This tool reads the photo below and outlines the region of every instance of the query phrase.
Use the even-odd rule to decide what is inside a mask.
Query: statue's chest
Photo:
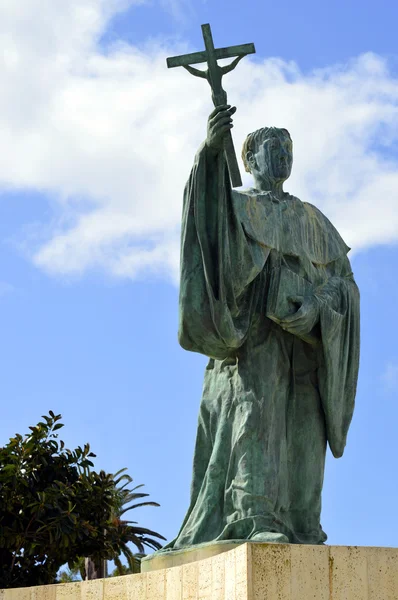
[[[330,222],[315,207],[303,203],[297,198],[290,196],[285,200],[275,201],[268,195],[257,196],[243,193],[234,193],[233,199],[235,214],[239,219],[247,236],[265,246],[276,250],[283,255],[299,257],[314,264],[326,264],[344,254],[348,249]]]

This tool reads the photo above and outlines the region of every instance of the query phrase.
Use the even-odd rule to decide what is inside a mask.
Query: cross
[[[246,44],[215,49],[213,41],[211,29],[209,24],[205,24],[201,26],[205,45],[205,51],[199,52],[168,58],[167,63],[168,68],[182,66],[193,75],[199,77],[207,79],[211,87],[214,106],[216,107],[227,103],[227,95],[222,86],[222,79],[223,75],[233,70],[242,58],[249,54],[255,53],[255,49],[254,44]],[[224,150],[230,176],[232,187],[238,187],[242,186],[242,182],[231,133],[230,131],[225,135],[224,146]],[[224,67],[219,66],[217,60],[235,57],[232,63]],[[207,70],[202,71],[191,66],[203,62],[207,63]]]

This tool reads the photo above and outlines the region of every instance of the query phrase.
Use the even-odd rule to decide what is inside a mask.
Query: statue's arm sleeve
[[[213,156],[204,144],[196,156],[193,168],[185,189],[181,237],[181,267],[179,309],[179,341],[183,348],[202,353],[213,358],[222,359],[233,354],[244,342],[247,337],[259,290],[258,275],[263,269],[269,250],[248,239],[234,210],[232,195],[225,159],[223,153]]]
[[[348,258],[345,256],[335,261],[331,267],[334,272],[326,282],[315,291],[315,295],[318,299],[320,308],[320,315],[319,322],[321,333],[320,362],[318,371],[319,387],[326,420],[327,433],[329,445],[335,457],[342,456],[346,442],[346,438],[353,414],[355,399],[359,365],[360,327],[359,292],[353,276]]]

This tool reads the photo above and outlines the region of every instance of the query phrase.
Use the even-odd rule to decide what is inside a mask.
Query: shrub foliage
[[[95,456],[90,450],[89,444],[71,450],[66,448],[63,441],[58,440],[58,430],[62,428],[61,417],[51,411],[36,426],[30,427],[30,433],[24,436],[17,434],[0,451],[0,588],[17,587],[54,583],[59,569],[65,563],[72,565],[82,556],[118,561],[121,554],[128,556],[132,553],[127,544],[132,541],[139,552],[144,552],[144,545],[156,550],[162,546],[158,539],[164,539],[160,534],[138,526],[135,522],[122,520],[123,513],[132,508],[148,504],[158,505],[152,501],[125,506],[127,501],[148,496],[126,488],[132,479],[121,471],[115,475],[93,471],[91,458]]]

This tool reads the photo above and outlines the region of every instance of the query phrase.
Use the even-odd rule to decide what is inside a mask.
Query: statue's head
[[[291,173],[293,159],[292,148],[292,141],[289,133],[286,129],[282,129],[273,127],[267,127],[258,130],[248,135],[244,143],[242,151],[242,157],[246,172],[252,173],[255,179],[267,179],[276,183],[281,183],[287,179]]]

